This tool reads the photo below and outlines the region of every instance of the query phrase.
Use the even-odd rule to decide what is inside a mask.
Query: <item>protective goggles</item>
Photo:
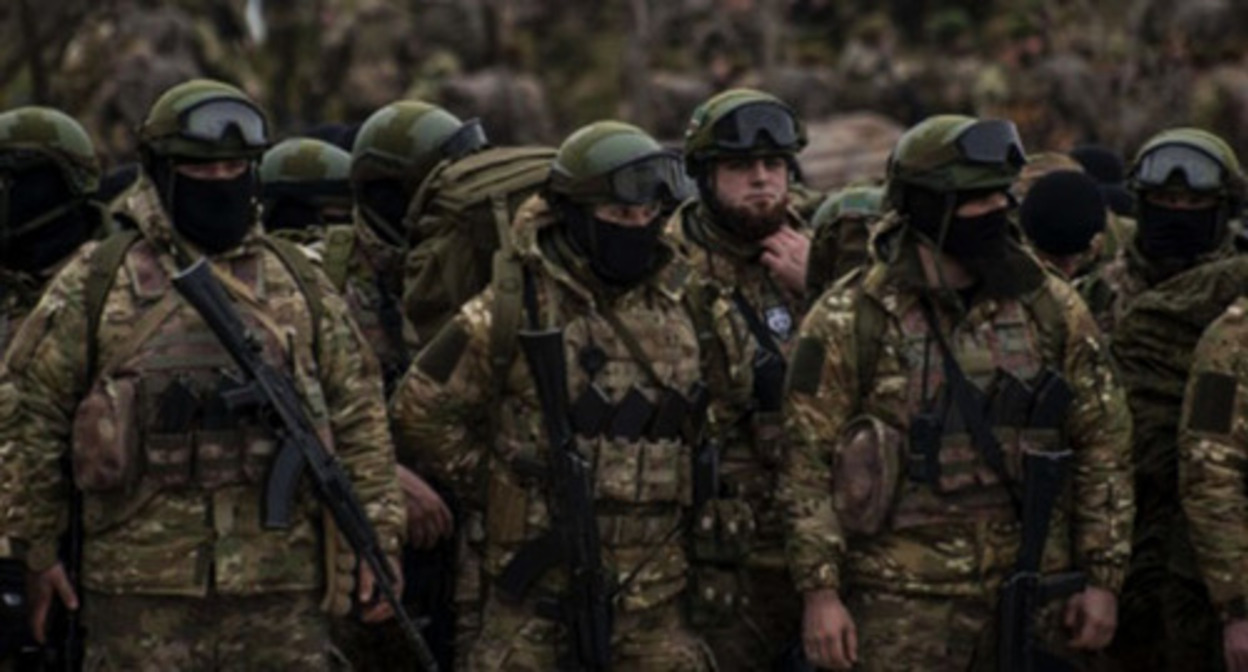
[[[1134,172],[1134,178],[1137,184],[1146,188],[1158,188],[1166,185],[1176,170],[1181,173],[1188,188],[1194,191],[1216,191],[1224,185],[1224,169],[1221,163],[1205,152],[1187,145],[1173,144],[1160,146],[1146,154],[1138,163]]]
[[[728,150],[749,150],[759,147],[764,133],[772,145],[779,148],[795,147],[800,144],[800,136],[794,117],[788,109],[775,103],[762,102],[744,105],[718,121],[711,130],[717,147]]]
[[[563,190],[570,198],[602,202],[615,202],[638,205],[677,200],[682,191],[683,164],[678,155],[669,151],[661,151],[646,155],[616,168],[610,172],[574,182],[566,181]],[[565,181],[556,173],[554,180]]]
[[[263,148],[269,145],[267,123],[263,114],[254,106],[241,101],[230,99],[211,99],[190,107],[179,115],[179,135],[185,138],[204,142],[215,143],[224,139],[231,128],[236,128],[245,146],[249,148]]]
[[[955,143],[961,157],[968,162],[995,165],[1008,165],[1020,169],[1026,162],[1023,146],[1016,127],[1012,122],[1004,120],[985,120],[976,122],[956,136]]]
[[[32,150],[22,150],[8,151],[0,150],[0,172],[7,173],[21,173],[31,169],[55,163],[48,155]]]
[[[487,145],[488,141],[479,119],[472,119],[466,122],[440,145],[439,150],[444,158],[455,160],[459,159]]]

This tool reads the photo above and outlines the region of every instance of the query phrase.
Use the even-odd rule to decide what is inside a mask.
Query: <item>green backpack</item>
[[[421,344],[427,343],[463,304],[486,288],[490,282],[495,252],[510,248],[510,227],[513,216],[521,204],[545,185],[556,151],[550,147],[503,147],[487,149],[454,162],[445,162],[436,167],[421,185],[409,207],[405,227],[414,242],[405,264],[403,310]]]

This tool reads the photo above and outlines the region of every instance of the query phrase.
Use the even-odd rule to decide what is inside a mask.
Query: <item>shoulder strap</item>
[[[97,336],[105,302],[114,284],[117,271],[123,262],[127,251],[139,240],[140,234],[138,230],[127,230],[109,236],[94,249],[91,255],[85,290],[85,305],[88,329],[87,350],[88,379],[94,378],[98,364],[98,340]]]
[[[349,263],[355,247],[355,235],[352,227],[347,225],[335,225],[328,228],[325,233],[325,249],[322,261],[323,270],[333,286],[340,290],[344,289],[349,268]]]
[[[881,340],[887,326],[887,317],[882,307],[859,287],[848,291],[854,291],[853,308],[854,331],[853,335],[857,369],[857,389],[855,397],[859,408],[875,377],[881,353]]]
[[[731,297],[738,311],[746,322],[758,345],[769,353],[783,359],[779,346],[775,341],[770,329],[766,326],[739,288],[735,288]]]
[[[286,240],[265,235],[261,238],[265,244],[282,262],[292,274],[308,305],[313,327],[312,342],[315,354],[320,352],[320,333],[324,317],[324,299],[314,267],[303,251],[295,244]]]

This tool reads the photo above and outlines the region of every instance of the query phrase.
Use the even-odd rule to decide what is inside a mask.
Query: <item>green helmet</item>
[[[663,147],[642,129],[622,122],[609,120],[592,123],[574,132],[561,145],[552,166],[548,189],[549,193],[576,203],[586,204],[616,202],[639,204],[676,200],[682,192],[681,161],[676,153]]]
[[[858,187],[848,187],[828,196],[818,208],[811,219],[811,227],[817,230],[847,216],[854,216],[862,218],[871,218],[882,214],[883,188],[874,186],[862,186]]]
[[[70,187],[76,195],[83,196],[94,193],[99,187],[101,171],[91,140],[81,125],[70,116],[52,108],[31,106],[14,109],[0,114],[0,166],[4,161],[4,156],[31,152],[37,160],[50,160],[60,169]]]
[[[1194,128],[1177,128],[1164,131],[1147,141],[1138,152],[1129,172],[1129,185],[1132,190],[1140,192],[1174,186],[1181,186],[1196,192],[1215,193],[1221,197],[1236,203],[1243,200],[1245,188],[1240,165],[1233,149],[1221,138],[1205,130]]]
[[[290,190],[297,190],[302,194],[315,194],[318,198],[313,200],[349,202],[351,196],[349,182],[352,157],[345,151],[327,142],[310,138],[292,138],[275,145],[263,155],[259,171],[264,197],[269,198],[279,197]]]
[[[443,160],[461,158],[485,146],[487,141],[478,119],[464,122],[440,107],[420,101],[400,101],[384,106],[372,114],[359,129],[351,154],[351,184],[384,179],[400,180],[409,191],[414,191],[434,167]]]
[[[695,176],[705,174],[707,162],[723,156],[750,156],[781,155],[793,157],[808,144],[805,127],[792,108],[774,96],[757,90],[740,88],[724,91],[712,97],[695,110],[686,129],[684,141],[684,157],[689,174]]]
[[[159,97],[150,110],[139,131],[139,141],[146,157],[157,156],[201,160],[257,158],[270,144],[267,116],[254,101],[239,89],[219,81],[196,79],[172,87]]]
[[[1026,159],[1016,128],[1012,122],[1001,120],[982,120],[960,115],[938,115],[924,120],[904,133],[899,140],[889,160],[888,169],[887,199],[895,207],[901,207],[904,187],[916,187],[940,194],[991,189],[1007,190],[1017,178]]]

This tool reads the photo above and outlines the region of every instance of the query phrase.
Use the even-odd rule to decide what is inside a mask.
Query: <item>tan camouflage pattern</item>
[[[754,532],[743,543],[744,583],[736,597],[745,601],[732,610],[734,617],[716,627],[699,628],[724,669],[758,669],[766,666],[779,654],[779,647],[797,636],[795,618],[765,618],[766,608],[783,605],[796,610],[799,603],[788,580],[761,581],[752,587],[754,577],[785,575],[782,508],[776,503],[778,468],[783,458],[784,445],[780,414],[753,411],[753,354],[761,347],[731,297],[739,290],[760,321],[771,329],[772,339],[787,357],[796,343],[796,328],[803,314],[804,301],[777,282],[759,260],[759,246],[737,240],[714,223],[706,206],[696,199],[685,203],[668,221],[666,232],[693,271],[689,280],[721,300],[693,309],[711,311],[701,319],[713,326],[719,357],[708,360],[715,410],[711,436],[719,442],[721,483],[747,507],[746,520]],[[787,226],[807,236],[810,230],[794,212]]]
[[[906,242],[896,265],[876,264],[856,287],[830,291],[817,302],[801,327],[801,336],[822,344],[825,352],[818,387],[813,395],[791,389],[786,409],[791,449],[782,473],[782,496],[789,510],[789,563],[799,590],[842,589],[938,596],[989,596],[1016,559],[1020,527],[999,482],[983,476],[986,468],[966,438],[946,437],[941,453],[942,473],[963,477],[960,483],[941,484],[952,493],[940,497],[931,488],[900,477],[889,522],[877,535],[851,536],[835,502],[839,487],[852,495],[861,488],[833,480],[838,435],[858,414],[876,417],[906,436],[921,396],[923,357],[928,359],[926,388],[935,395],[943,375],[938,347],[922,348],[927,329],[915,291],[922,279],[913,242]],[[1075,395],[1065,428],[1070,448],[1075,452],[1069,515],[1059,512],[1051,529],[1045,562],[1046,570],[1074,565],[1088,572],[1090,584],[1118,590],[1128,555],[1133,502],[1128,459],[1130,418],[1090,315],[1069,286],[1052,276],[1036,292],[1048,292],[1063,313],[1065,330],[1041,322],[1031,299],[1016,301],[981,300],[957,323],[949,342],[971,382],[981,387],[998,367],[1025,379],[1043,364],[1056,369],[1072,387]],[[871,388],[858,394],[854,296],[859,291],[888,315]],[[1008,454],[1028,445],[1027,433],[1014,437],[997,433]],[[936,306],[942,322],[955,319],[947,298]]]
[[[546,493],[541,481],[525,474],[524,465],[543,465],[547,446],[540,409],[527,365],[517,351],[496,399],[490,331],[496,305],[493,286],[465,305],[444,330],[460,330],[467,342],[443,383],[422,370],[419,356],[392,398],[392,419],[403,463],[449,484],[469,509],[484,510],[483,585],[492,585],[517,550],[549,529]],[[700,377],[698,347],[693,325],[683,312],[675,263],[639,286],[614,296],[597,287],[582,265],[555,253],[539,251],[537,234],[559,236],[547,204],[536,196],[520,208],[513,230],[525,267],[531,270],[542,323],[563,328],[570,395],[574,400],[591,381],[577,361],[582,348],[592,343],[602,350],[607,362],[594,381],[614,404],[634,386],[653,403],[659,393],[596,306],[604,299],[649,356],[657,375],[671,388],[685,393]],[[672,608],[685,589],[687,568],[682,531],[691,498],[691,448],[682,441],[667,439],[632,442],[577,436],[578,449],[595,464],[594,477],[603,562],[609,575],[625,587],[616,599],[615,650],[624,661],[632,638],[658,637],[659,633],[621,627],[622,622]],[[481,635],[469,650],[467,669],[548,669],[555,653],[552,625],[534,614],[535,595],[506,608],[488,591]],[[566,577],[560,567],[541,578],[532,593],[558,592]],[[677,621],[664,621],[662,637],[689,638]],[[527,652],[514,664],[506,663],[508,647]],[[701,666],[672,665],[652,669],[708,669]],[[494,412],[498,422],[496,431],[490,431]]]
[[[330,664],[336,657],[327,640],[327,626],[314,593],[308,592],[252,596],[211,596],[191,610],[182,598],[159,596],[112,595],[92,592],[85,596],[84,624],[89,634],[83,669],[90,671],[122,671],[266,669],[325,671],[338,668]]]
[[[98,334],[98,372],[107,379],[97,388],[119,413],[106,424],[81,423],[99,445],[74,445],[75,478],[84,489],[85,556],[83,582],[88,589],[117,594],[195,596],[320,590],[326,582],[322,541],[323,514],[306,486],[301,490],[290,530],[262,530],[260,512],[265,455],[273,450],[271,438],[247,429],[248,438],[196,430],[189,438],[156,434],[148,389],[184,369],[190,386],[213,363],[224,363],[223,351],[168,283],[174,266],[168,251],[178,245],[149,180],[143,178],[125,198],[125,207],[143,232],[143,239],[130,249],[107,296]],[[315,326],[291,271],[262,244],[258,227],[236,248],[214,258],[215,268],[252,293],[259,310],[246,301],[237,303],[271,360],[292,373],[310,414],[347,469],[388,554],[397,552],[404,521],[377,367],[340,297],[323,281],[323,318]],[[17,494],[24,511],[16,536],[31,545],[26,564],[37,570],[52,564],[67,505],[58,459],[70,446],[71,424],[91,386],[86,373],[84,293],[95,246],[84,247],[59,274],[7,352],[5,384],[13,384],[21,398],[24,426],[0,434],[0,444],[17,456],[24,489]],[[136,337],[136,323],[160,309],[162,301],[173,308],[145,340]],[[113,427],[133,426],[133,435],[119,438]]]

